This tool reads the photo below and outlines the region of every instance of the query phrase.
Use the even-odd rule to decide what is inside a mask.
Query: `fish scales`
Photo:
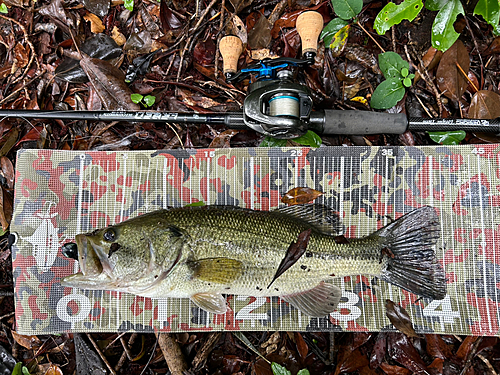
[[[433,298],[443,297],[446,292],[444,272],[437,261],[432,247],[439,236],[439,225],[433,208],[424,207],[406,215],[369,236],[351,240],[346,244],[337,244],[332,229],[324,225],[336,220],[332,211],[317,204],[266,212],[227,206],[214,206],[179,208],[155,211],[113,226],[77,236],[76,244],[82,272],[63,279],[61,284],[86,289],[105,289],[129,292],[152,298],[168,297],[189,298],[204,310],[222,314],[227,308],[221,293],[257,296],[278,296],[311,316],[323,316],[334,310],[340,299],[341,291],[329,281],[336,277],[361,274],[372,275],[419,294]],[[282,274],[273,281],[280,264],[299,235],[311,228],[305,253]]]

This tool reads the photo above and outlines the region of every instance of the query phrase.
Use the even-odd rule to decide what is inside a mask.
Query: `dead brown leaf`
[[[293,205],[304,204],[313,201],[325,193],[310,188],[304,187],[298,187],[292,189],[285,193],[281,200],[285,204],[289,205]]]
[[[125,76],[122,71],[106,61],[89,57],[84,55],[80,61],[80,64],[100,98],[104,107],[108,110],[140,110],[140,106],[131,100],[131,96],[132,92],[125,82]]]
[[[494,119],[500,116],[500,95],[491,91],[486,90],[482,90],[475,93],[472,99],[469,110],[469,118],[476,119]]]
[[[56,365],[54,364],[50,364],[49,368],[46,371],[44,375],[63,375],[63,373],[61,369]]]
[[[429,71],[433,70],[437,65],[440,61],[444,53],[440,51],[431,46],[422,58],[422,60],[424,67],[425,68]],[[421,77],[417,70],[415,74],[414,83],[416,83]]]
[[[446,97],[458,101],[466,90],[468,83],[467,79],[457,66],[457,62],[466,74],[469,70],[469,64],[470,64],[468,51],[464,45],[459,39],[443,54],[436,73],[437,86]]]
[[[302,361],[306,359],[309,349],[300,332],[294,332],[294,336],[296,347]]]
[[[399,331],[403,333],[409,337],[418,337],[413,327],[411,319],[409,315],[404,308],[387,299],[385,305],[386,311],[386,315],[391,322]]]
[[[0,158],[0,175],[2,175],[6,180],[6,185],[8,189],[13,189],[14,183],[15,174],[13,165],[11,161],[7,157],[3,156],[1,157]]]
[[[298,237],[296,242],[292,242],[288,249],[277,270],[275,275],[270,283],[267,288],[269,288],[276,279],[297,262],[300,258],[305,252],[309,241],[312,230],[310,228],[300,233]]]
[[[103,23],[99,17],[92,13],[89,12],[84,15],[84,19],[89,22],[90,22],[91,26],[91,32],[96,34],[99,33],[104,32],[105,28],[104,24]]]
[[[16,62],[16,67],[19,68],[23,68],[28,64],[29,60],[29,46],[27,50],[21,43],[17,43],[15,47],[14,48],[14,54]]]
[[[216,136],[214,138],[211,143],[210,142],[209,148],[230,148],[230,139],[241,131],[242,130],[229,129],[227,130],[222,132]]]
[[[11,331],[13,337],[16,342],[20,345],[27,349],[32,350],[37,350],[42,344],[41,340],[36,336],[21,335],[15,331]]]

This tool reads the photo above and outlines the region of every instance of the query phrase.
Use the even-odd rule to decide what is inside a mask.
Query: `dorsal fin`
[[[337,213],[328,207],[320,204],[307,204],[303,205],[299,205],[289,206],[277,209],[277,212],[288,215],[300,221],[304,222],[309,226],[321,233],[328,235],[336,236],[342,234],[344,229],[340,218]]]

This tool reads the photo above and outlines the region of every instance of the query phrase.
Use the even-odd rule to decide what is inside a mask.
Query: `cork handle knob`
[[[296,21],[296,27],[297,31],[300,36],[302,43],[302,53],[303,55],[309,52],[316,53],[317,51],[317,46],[318,38],[323,28],[323,18],[321,14],[317,12],[313,11],[309,11],[303,13],[299,15]]]
[[[237,71],[238,60],[243,50],[242,42],[238,37],[234,36],[225,36],[220,40],[219,47],[220,52],[223,59],[223,71],[226,76],[236,73]]]

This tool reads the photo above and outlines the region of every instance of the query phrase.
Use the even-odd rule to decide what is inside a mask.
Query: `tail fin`
[[[382,280],[389,282],[418,295],[435,299],[443,299],[446,295],[446,282],[445,273],[440,263],[437,261],[433,247],[440,236],[440,229],[437,215],[433,207],[425,206],[405,215],[378,231],[377,234],[385,239],[386,246],[389,250],[383,251],[385,266],[381,275]]]

